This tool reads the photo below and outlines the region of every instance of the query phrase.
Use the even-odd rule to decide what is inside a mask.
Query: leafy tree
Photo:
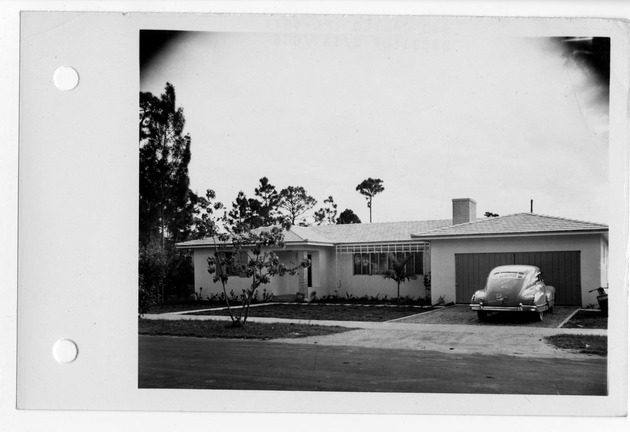
[[[139,217],[140,221],[140,242],[146,245],[153,239],[158,239],[165,250],[175,243],[187,239],[192,230],[194,209],[197,197],[189,189],[188,167],[191,156],[191,137],[184,133],[185,120],[183,109],[176,105],[175,89],[172,84],[167,83],[163,94],[157,97],[147,92],[140,92],[140,118],[139,122],[140,142]]]
[[[352,224],[361,223],[361,221],[357,215],[350,209],[345,209],[339,216],[336,223],[339,224]]]
[[[486,212],[485,211],[484,216],[488,218],[493,217],[499,217],[499,214],[498,214],[491,212]]]
[[[219,217],[215,214],[225,209],[221,202],[215,201],[216,197],[215,191],[211,189],[207,189],[205,197],[199,197],[195,215],[195,227],[194,238],[198,239],[211,238],[218,232],[218,227],[216,221]],[[223,214],[222,218],[226,218]]]
[[[275,250],[284,248],[284,235],[283,230],[291,227],[288,221],[281,227],[275,226],[268,229],[250,229],[242,224],[235,226],[231,225],[227,217],[217,218],[213,217],[213,212],[209,212],[203,222],[205,231],[214,239],[214,255],[207,259],[208,266],[207,270],[213,277],[214,282],[221,282],[224,295],[229,315],[234,326],[242,326],[246,323],[251,302],[260,286],[271,282],[271,278],[275,276],[294,275],[301,269],[307,268],[310,264],[310,260],[304,260],[298,263],[289,265],[281,263]],[[230,277],[235,274],[251,278],[250,286],[241,297],[241,304],[239,309],[234,309],[230,303],[230,298],[227,294],[227,286]],[[221,206],[216,203],[209,202],[209,208],[214,209]],[[219,250],[229,248],[229,254]],[[247,257],[243,261],[242,256]]]
[[[397,302],[401,301],[400,300],[400,287],[401,283],[404,283],[409,280],[414,280],[418,277],[414,274],[408,273],[406,267],[407,262],[409,262],[413,255],[409,255],[404,259],[399,259],[395,254],[389,254],[389,261],[391,264],[390,268],[382,274],[383,278],[390,279],[395,281],[397,285]]]
[[[370,216],[370,224],[372,221],[372,200],[375,195],[384,191],[383,182],[381,179],[376,179],[368,178],[360,183],[356,188],[356,191],[360,192],[360,194],[364,195],[367,201],[367,207],[369,208]]]
[[[291,224],[294,225],[298,222],[298,218],[303,217],[299,221],[300,225],[305,226],[307,222],[304,215],[318,203],[312,196],[308,195],[305,189],[301,186],[289,186],[289,187],[282,189],[279,195],[279,205],[280,209],[284,210]]]
[[[327,224],[337,224],[337,205],[334,201],[333,197],[329,196],[328,198],[323,201],[326,206],[321,208],[314,213],[314,219],[316,224],[319,225],[326,223]]]

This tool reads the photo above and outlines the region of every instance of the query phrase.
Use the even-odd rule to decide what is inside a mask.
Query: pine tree
[[[316,199],[307,194],[306,190],[301,186],[289,186],[281,190],[279,206],[285,213],[291,225],[296,225],[298,223],[303,226],[308,225],[305,214],[314,207],[317,203]]]
[[[194,215],[199,199],[189,188],[188,166],[191,158],[191,137],[184,133],[185,120],[183,109],[177,106],[174,86],[167,82],[164,93],[158,97],[148,92],[140,92],[139,145],[139,229],[140,263],[155,261],[156,257],[160,258],[158,265],[164,267],[164,272],[159,273],[162,280],[149,285],[145,282],[153,275],[145,274],[145,269],[151,266],[140,265],[140,287],[146,298],[154,297],[164,299],[168,292],[186,296],[185,288],[192,282],[192,260],[189,252],[176,250],[175,243],[187,240],[191,235],[194,224]],[[150,287],[159,287],[158,292],[145,292],[156,289]]]
[[[140,180],[139,184],[140,242],[145,245],[154,240],[158,240],[164,250],[175,243],[187,239],[193,226],[194,208],[197,202],[197,196],[189,190],[188,166],[191,158],[191,137],[184,133],[185,120],[183,109],[176,105],[175,88],[168,82],[163,93],[158,98],[150,93],[140,93]]]

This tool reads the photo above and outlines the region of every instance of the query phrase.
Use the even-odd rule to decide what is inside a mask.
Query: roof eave
[[[304,241],[285,242],[285,245],[290,246],[329,246],[331,247],[335,245],[335,244],[331,242],[315,241],[304,240]]]
[[[214,246],[221,248],[221,247],[232,246],[228,243],[208,243],[206,244],[194,244],[190,245],[182,244],[176,244],[175,247],[177,249],[196,249],[205,248],[216,247]]]
[[[216,247],[225,249],[226,248],[231,248],[233,247],[232,243],[206,243],[204,244],[196,244],[192,245],[178,244],[174,245],[176,249],[203,249]],[[328,246],[333,247],[335,244],[331,243],[315,241],[310,241],[306,240],[304,241],[292,241],[284,242],[285,246]],[[246,244],[245,247],[249,247]]]
[[[413,243],[417,243],[422,240],[414,238],[403,240],[388,240],[366,241],[347,241],[336,242],[335,245],[364,245],[385,244],[397,243],[402,244]]]
[[[596,230],[574,230],[568,231],[564,230],[560,231],[540,231],[530,232],[492,233],[487,233],[477,234],[473,233],[469,234],[439,235],[430,235],[412,234],[411,236],[416,239],[429,241],[430,240],[445,240],[467,238],[486,238],[509,237],[523,237],[544,236],[571,235],[594,234],[607,234],[609,229],[598,229]]]

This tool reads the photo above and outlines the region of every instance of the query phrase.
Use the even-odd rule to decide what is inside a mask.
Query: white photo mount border
[[[276,412],[466,414],[522,415],[524,405],[528,415],[621,415],[627,408],[627,291],[610,292],[609,397],[509,395],[276,392],[213,390],[153,390],[137,388],[137,343],[138,156],[137,137],[139,30],[148,29],[235,32],[313,33],[318,32],[390,32],[432,34],[443,27],[462,36],[473,33],[526,37],[577,35],[611,37],[610,128],[610,173],[612,205],[610,224],[610,286],[627,287],[628,209],[628,109],[629,43],[627,22],[620,20],[544,18],[479,18],[457,17],[292,15],[23,12],[21,18],[19,211],[18,374],[18,409]],[[75,68],[82,80],[73,91],[61,92],[53,85],[53,72],[63,64]],[[73,339],[81,353],[74,363],[59,365],[50,353],[56,340]]]

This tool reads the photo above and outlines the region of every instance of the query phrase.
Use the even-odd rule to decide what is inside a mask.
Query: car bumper
[[[471,310],[476,311],[490,311],[504,312],[511,311],[534,312],[543,312],[548,309],[548,305],[523,305],[522,303],[517,306],[496,306],[476,304],[469,304]]]

